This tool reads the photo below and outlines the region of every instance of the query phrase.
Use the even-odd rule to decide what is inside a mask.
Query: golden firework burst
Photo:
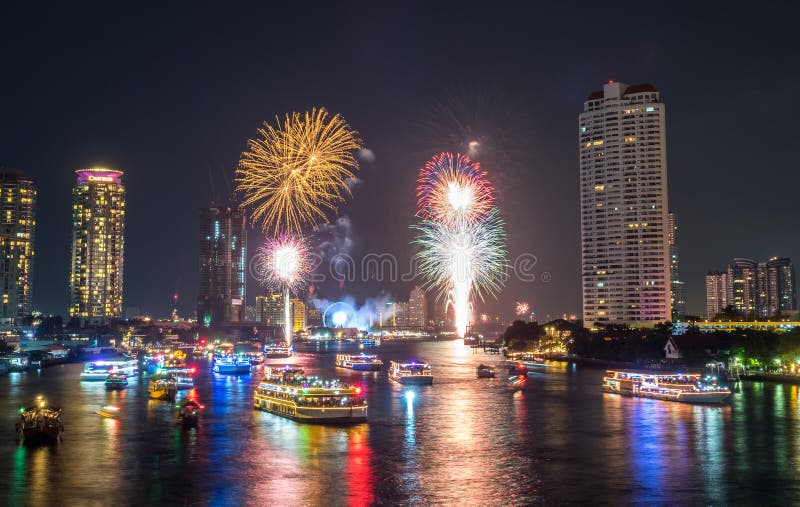
[[[325,108],[314,108],[304,113],[287,114],[282,122],[276,116],[276,126],[265,123],[258,131],[260,137],[248,141],[248,151],[242,153],[236,173],[237,190],[242,196],[242,205],[252,210],[251,219],[260,224],[263,230],[276,235],[281,232],[302,233],[302,227],[324,221],[351,192],[347,181],[354,178],[359,166],[353,152],[363,146],[358,134],[340,115],[330,116]]]

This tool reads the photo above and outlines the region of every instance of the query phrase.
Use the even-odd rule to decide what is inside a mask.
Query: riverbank
[[[759,372],[761,373],[754,373],[740,376],[740,380],[751,381],[761,381],[779,383],[796,385],[800,385],[800,375],[778,374],[765,373]]]

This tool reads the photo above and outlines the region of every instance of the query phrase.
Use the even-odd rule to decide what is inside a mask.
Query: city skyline
[[[3,147],[0,164],[30,173],[40,185],[33,306],[47,313],[65,314],[69,299],[63,285],[69,273],[69,189],[73,168],[104,164],[125,170],[128,195],[125,304],[156,314],[168,315],[177,292],[180,315],[190,315],[198,292],[195,245],[196,209],[230,190],[226,184],[249,135],[262,119],[319,104],[343,113],[362,134],[374,160],[364,164],[353,200],[341,209],[351,224],[352,253],[393,252],[408,257],[415,173],[432,151],[418,139],[415,126],[431,111],[430,103],[458,98],[452,85],[478,90],[479,103],[492,103],[502,89],[507,107],[501,148],[485,161],[497,178],[498,197],[507,223],[510,253],[530,252],[537,256],[537,274],[550,273],[551,282],[510,283],[498,301],[479,306],[482,313],[512,316],[514,300],[529,301],[537,316],[580,310],[580,276],[574,119],[588,90],[609,79],[656,84],[669,108],[670,207],[681,217],[681,275],[687,289],[688,314],[702,314],[705,303],[703,278],[709,266],[723,265],[733,253],[752,258],[797,257],[800,243],[785,233],[795,176],[780,171],[792,159],[786,123],[796,108],[785,85],[777,86],[761,76],[795,76],[790,50],[764,52],[765,48],[797,46],[782,30],[736,30],[753,18],[736,11],[711,37],[703,20],[710,10],[666,14],[656,23],[661,29],[633,28],[625,34],[603,34],[603,46],[586,52],[607,14],[597,13],[597,20],[572,19],[567,11],[553,6],[539,14],[519,46],[505,24],[521,23],[497,12],[484,15],[485,31],[494,35],[493,42],[464,39],[440,42],[430,34],[446,13],[418,16],[414,6],[399,14],[397,26],[389,21],[389,8],[371,6],[325,11],[338,24],[313,22],[317,30],[335,39],[343,25],[349,35],[342,42],[356,57],[339,69],[360,79],[346,83],[338,77],[325,90],[291,84],[308,81],[312,68],[336,69],[338,50],[302,46],[276,79],[269,64],[251,70],[247,80],[206,80],[207,75],[235,73],[256,55],[260,37],[248,20],[222,13],[251,29],[217,34],[242,52],[229,62],[214,53],[201,28],[212,16],[196,12],[197,25],[167,31],[163,20],[137,18],[103,24],[109,12],[53,10],[32,26],[21,21],[5,33],[19,48],[5,66],[17,78],[1,84],[5,96],[22,98],[4,104]],[[65,33],[65,26],[89,22],[101,28],[108,42],[97,46],[95,38],[69,37],[50,55],[45,40]],[[410,50],[415,55],[431,54],[411,62],[398,58],[399,23],[416,27],[422,38]],[[112,62],[103,70],[108,84],[100,96],[76,84],[98,59]],[[728,198],[755,167],[760,179],[748,188],[748,199],[764,204],[753,212]],[[361,300],[381,292],[378,283],[323,288],[327,298],[349,293]],[[51,150],[37,149],[37,125],[56,113],[60,120]],[[148,44],[129,46],[123,43],[143,25],[154,28],[155,38]],[[582,35],[567,43],[552,20],[559,19]],[[362,13],[387,25],[383,33],[354,21]],[[449,22],[469,22],[470,13],[447,12]],[[677,43],[668,35],[677,26],[686,37]],[[147,86],[127,85],[131,71]],[[65,54],[78,55],[71,65],[57,63]],[[410,283],[386,289],[404,295]],[[255,299],[255,284],[248,280],[250,303]],[[746,144],[759,148],[744,153],[734,147]],[[184,48],[182,40],[198,41],[197,47]],[[174,262],[163,262],[164,251],[174,254]],[[255,233],[248,248],[252,251],[260,240]],[[152,60],[156,47],[165,57]],[[756,106],[747,97],[762,97]],[[425,74],[422,81],[405,76]],[[522,132],[523,143],[510,132]]]

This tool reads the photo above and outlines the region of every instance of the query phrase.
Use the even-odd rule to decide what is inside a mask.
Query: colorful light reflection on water
[[[383,360],[425,359],[433,365],[434,386],[409,388],[388,382],[384,373],[357,373],[334,368],[333,361],[341,346],[333,345],[302,351],[289,361],[304,366],[309,373],[344,377],[363,384],[370,404],[370,423],[351,427],[329,427],[300,424],[252,409],[252,389],[260,374],[237,376],[216,375],[203,368],[192,395],[204,406],[199,427],[184,429],[175,425],[172,404],[147,400],[147,381],[134,378],[126,391],[107,393],[101,383],[78,382],[79,364],[0,378],[0,458],[0,504],[9,504],[91,503],[100,498],[116,504],[205,504],[222,505],[329,504],[367,505],[375,503],[496,505],[605,500],[610,503],[707,504],[744,503],[800,503],[800,487],[794,477],[800,466],[800,420],[797,387],[768,384],[743,384],[730,407],[702,407],[622,397],[599,392],[602,371],[551,365],[529,375],[524,391],[509,389],[498,357],[467,353],[449,343],[387,343],[375,350]],[[41,392],[64,406],[65,439],[58,446],[33,448],[18,447],[13,430],[16,408]],[[475,368],[480,363],[498,365],[498,379],[475,379]],[[120,405],[120,420],[103,419],[93,412],[103,404]]]

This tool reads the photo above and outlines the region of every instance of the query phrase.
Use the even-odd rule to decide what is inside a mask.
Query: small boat
[[[495,368],[487,365],[481,364],[476,368],[477,378],[495,378]]]
[[[524,364],[518,362],[514,362],[509,364],[508,371],[509,375],[517,375],[522,374],[522,375],[526,374],[528,370]]]
[[[378,357],[377,355],[370,355],[362,353],[357,355],[341,354],[337,354],[336,359],[336,367],[351,369],[355,371],[379,371],[382,369],[383,363]]]
[[[367,421],[367,403],[359,386],[342,383],[338,380],[325,380],[314,377],[306,377],[294,373],[290,370],[277,369],[268,372],[268,376],[259,384],[254,393],[254,408],[300,422],[324,424],[355,424]]]
[[[62,408],[49,406],[47,402],[42,396],[38,396],[30,407],[23,407],[19,409],[20,419],[16,424],[15,428],[20,438],[23,443],[46,442],[59,442],[64,428],[60,418],[62,412]]]
[[[112,419],[119,419],[120,415],[120,408],[115,406],[105,405],[95,412],[102,417]]]
[[[171,376],[175,379],[177,388],[179,390],[186,390],[194,388],[194,382],[193,377],[196,372],[195,366],[190,368],[178,368],[161,370],[162,373],[165,373]]]
[[[722,404],[728,402],[732,394],[731,390],[716,383],[716,379],[707,379],[698,374],[655,374],[620,371],[607,371],[603,380],[602,391],[609,393],[671,401],[701,404]]]
[[[293,348],[290,344],[284,343],[273,343],[267,344],[264,348],[265,354],[267,359],[288,358],[292,356],[293,352]]]
[[[181,424],[184,426],[193,426],[197,424],[199,418],[200,410],[204,407],[196,401],[185,396],[176,406],[178,410],[176,413],[176,423]]]
[[[520,389],[524,389],[526,383],[526,379],[527,379],[526,375],[516,375],[508,378],[508,386],[515,390]]]
[[[215,355],[213,362],[212,370],[216,373],[225,374],[243,374],[250,373],[251,369],[251,361],[245,356],[238,356],[231,355],[217,356]]]
[[[177,385],[175,380],[172,376],[160,374],[151,376],[148,392],[151,399],[164,400],[174,402],[177,394]]]
[[[116,390],[121,390],[127,388],[128,382],[127,375],[124,373],[119,373],[115,372],[108,375],[105,382],[105,387],[107,391]]]
[[[105,381],[109,374],[114,373],[125,373],[128,377],[138,375],[138,363],[136,360],[125,359],[121,360],[98,360],[85,363],[84,369],[80,375],[81,381]]]
[[[404,363],[391,361],[389,369],[389,378],[394,381],[406,385],[431,385],[433,381],[430,365],[424,362],[419,362]]]

